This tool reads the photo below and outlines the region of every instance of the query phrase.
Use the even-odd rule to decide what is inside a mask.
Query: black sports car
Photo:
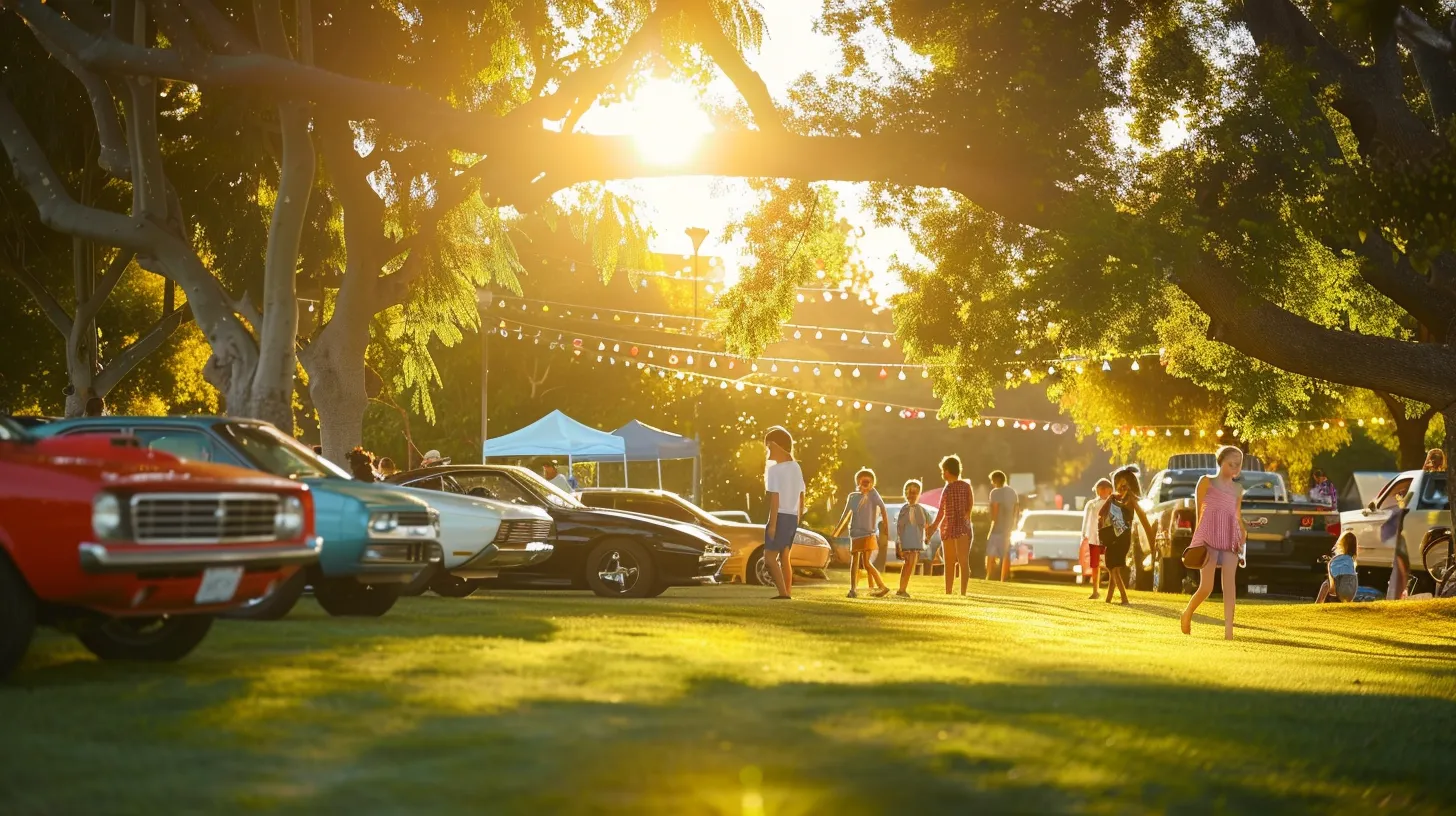
[[[510,503],[537,506],[549,512],[555,523],[554,554],[539,564],[505,571],[497,578],[479,580],[480,587],[566,587],[592,590],[601,597],[655,597],[670,587],[717,583],[720,569],[731,553],[728,543],[718,535],[695,526],[618,511],[590,508],[529,470],[515,466],[461,464],[418,469],[389,476],[388,483],[489,498]]]

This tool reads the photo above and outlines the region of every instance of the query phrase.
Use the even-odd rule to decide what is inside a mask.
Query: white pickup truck
[[[1402,472],[1383,487],[1375,500],[1362,509],[1343,512],[1341,516],[1341,530],[1356,533],[1358,546],[1357,561],[1362,577],[1368,574],[1371,579],[1387,579],[1394,562],[1395,547],[1382,536],[1382,528],[1403,505],[1407,510],[1401,529],[1417,591],[1431,591],[1431,580],[1422,557],[1422,549],[1429,531],[1438,527],[1450,528],[1452,522],[1446,472],[1416,471]]]

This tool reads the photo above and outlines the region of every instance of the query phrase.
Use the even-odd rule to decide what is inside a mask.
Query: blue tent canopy
[[[625,440],[628,461],[647,461],[696,458],[699,454],[699,446],[698,441],[656,428],[636,420],[633,420],[611,433]]]
[[[591,428],[571,418],[560,411],[555,410],[534,423],[509,434],[485,440],[483,457],[526,456],[561,456],[573,461],[627,461],[626,441],[618,436]]]

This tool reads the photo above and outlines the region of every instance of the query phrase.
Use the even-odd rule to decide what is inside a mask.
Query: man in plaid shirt
[[[946,483],[942,493],[939,511],[930,528],[939,530],[944,550],[946,593],[952,594],[957,566],[959,567],[961,580],[960,593],[966,595],[970,573],[970,554],[972,534],[970,517],[974,499],[969,483],[960,478],[962,466],[959,456],[951,455],[941,461],[942,473]]]

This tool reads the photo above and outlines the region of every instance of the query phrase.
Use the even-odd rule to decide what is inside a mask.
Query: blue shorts
[[[777,517],[775,535],[771,539],[768,534],[768,525],[765,526],[765,550],[771,552],[779,552],[788,549],[793,543],[797,532],[798,520],[797,515],[780,513]]]
[[[987,540],[985,552],[986,557],[994,557],[999,558],[1006,556],[1009,545],[1009,541],[1010,537],[1009,532],[998,532],[990,535]]]

